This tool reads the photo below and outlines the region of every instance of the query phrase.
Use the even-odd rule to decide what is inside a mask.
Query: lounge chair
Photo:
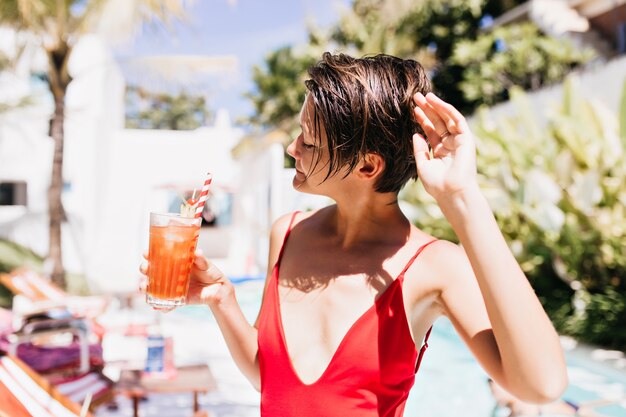
[[[0,353],[0,417],[81,417],[81,405],[70,399],[18,359],[9,355]],[[82,416],[93,417],[87,410]]]
[[[31,287],[25,287],[24,274],[17,275],[3,275],[0,279],[13,291],[17,292],[20,287],[26,292],[15,294],[13,302],[13,310],[12,331],[3,333],[9,344],[7,349],[13,356],[18,356],[39,372],[50,370],[56,366],[51,361],[61,359],[56,365],[74,365],[73,360],[79,360],[79,373],[86,373],[90,368],[90,350],[94,350],[89,344],[89,337],[94,322],[90,319],[76,316],[64,306],[58,307],[58,301],[53,304],[46,302],[31,291]],[[46,339],[58,338],[62,334],[71,335],[70,349],[66,349],[67,355],[42,355],[43,352],[33,352],[39,348],[31,343]],[[41,359],[45,359],[50,366],[40,366]],[[26,297],[35,297],[34,302]],[[45,305],[35,304],[44,301]],[[75,351],[80,353],[76,358]]]
[[[84,337],[82,343],[73,342],[69,344],[54,346],[43,344],[34,344],[22,338],[17,344],[13,339],[23,337],[14,332],[10,324],[13,316],[9,310],[0,309],[0,316],[3,321],[3,326],[0,330],[0,355],[8,353],[10,358],[17,358],[35,373],[52,384],[64,394],[68,395],[74,401],[82,402],[89,393],[92,397],[92,407],[110,401],[113,397],[113,382],[101,373],[104,364],[101,345],[99,343],[87,345]],[[48,338],[57,336],[67,332],[66,325],[62,319],[55,327],[50,324],[55,320],[45,320],[46,326],[43,332],[35,330],[26,334],[33,337],[33,342],[38,337]],[[85,345],[89,350],[85,352]]]
[[[0,283],[9,289],[14,294],[13,305],[14,318],[13,328],[19,329],[35,316],[39,315],[44,316],[52,311],[67,311],[64,319],[70,316],[75,319],[85,319],[85,323],[80,326],[87,329],[90,334],[94,334],[101,340],[105,330],[98,322],[97,318],[107,309],[110,303],[110,298],[102,296],[72,296],[46,278],[32,269],[24,268],[18,268],[8,274],[0,274]],[[76,337],[83,337],[82,333]]]
[[[65,308],[73,315],[77,317],[85,317],[94,319],[106,309],[109,303],[109,299],[101,296],[74,296],[69,294],[35,271],[27,268],[19,268],[8,274],[0,274],[0,282],[12,292],[15,296],[19,296],[26,300],[30,303],[30,313],[35,313],[61,307]]]

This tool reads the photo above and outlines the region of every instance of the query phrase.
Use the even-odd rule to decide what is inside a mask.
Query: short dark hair
[[[418,92],[425,94],[431,90],[430,83],[421,64],[416,61],[382,54],[360,58],[354,58],[344,54],[333,54],[325,52],[320,61],[309,69],[310,80],[304,81],[314,104],[314,128],[316,132],[325,131],[328,141],[329,161],[327,178],[338,173],[345,166],[350,172],[367,153],[376,153],[383,158],[386,166],[374,189],[378,192],[399,192],[409,179],[416,179],[417,175],[412,145],[412,137],[415,132],[423,133],[413,114],[413,95]]]

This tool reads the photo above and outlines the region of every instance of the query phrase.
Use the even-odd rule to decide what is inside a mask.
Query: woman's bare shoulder
[[[420,247],[427,244],[406,273],[405,280],[409,288],[414,288],[419,294],[423,291],[441,293],[449,286],[453,284],[458,280],[468,276],[468,272],[471,273],[471,268],[465,252],[463,248],[457,244],[443,239],[437,239],[421,231],[416,237],[415,247]]]
[[[292,230],[301,222],[308,219],[315,219],[325,208],[311,211],[298,211],[287,213],[277,218],[272,225],[270,237],[272,241],[282,241],[282,240],[288,229],[291,223]]]

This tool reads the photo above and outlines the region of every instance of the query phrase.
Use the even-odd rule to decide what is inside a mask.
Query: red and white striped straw
[[[212,180],[212,174],[207,172],[207,176],[204,183],[198,200],[194,217],[199,218],[202,214],[204,206],[208,196],[209,190]]]

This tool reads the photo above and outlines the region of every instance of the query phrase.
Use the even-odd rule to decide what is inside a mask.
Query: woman
[[[269,269],[260,313],[254,327],[246,322],[227,277],[201,255],[196,258],[189,293],[189,302],[209,305],[216,318],[236,364],[261,393],[261,415],[336,416],[401,416],[425,347],[430,327],[441,314],[447,316],[485,371],[510,392],[527,401],[539,403],[556,400],[567,384],[566,370],[557,335],[528,282],[508,248],[476,181],[475,142],[462,114],[430,92],[425,71],[418,62],[382,55],[360,59],[326,53],[320,62],[309,70],[308,91],[300,116],[302,133],[287,147],[297,170],[292,184],[299,191],[328,196],[337,203],[314,212],[288,214],[274,222],[270,238]],[[398,206],[398,192],[409,179],[418,178],[437,202],[460,239],[462,246],[435,239],[411,225]]]

